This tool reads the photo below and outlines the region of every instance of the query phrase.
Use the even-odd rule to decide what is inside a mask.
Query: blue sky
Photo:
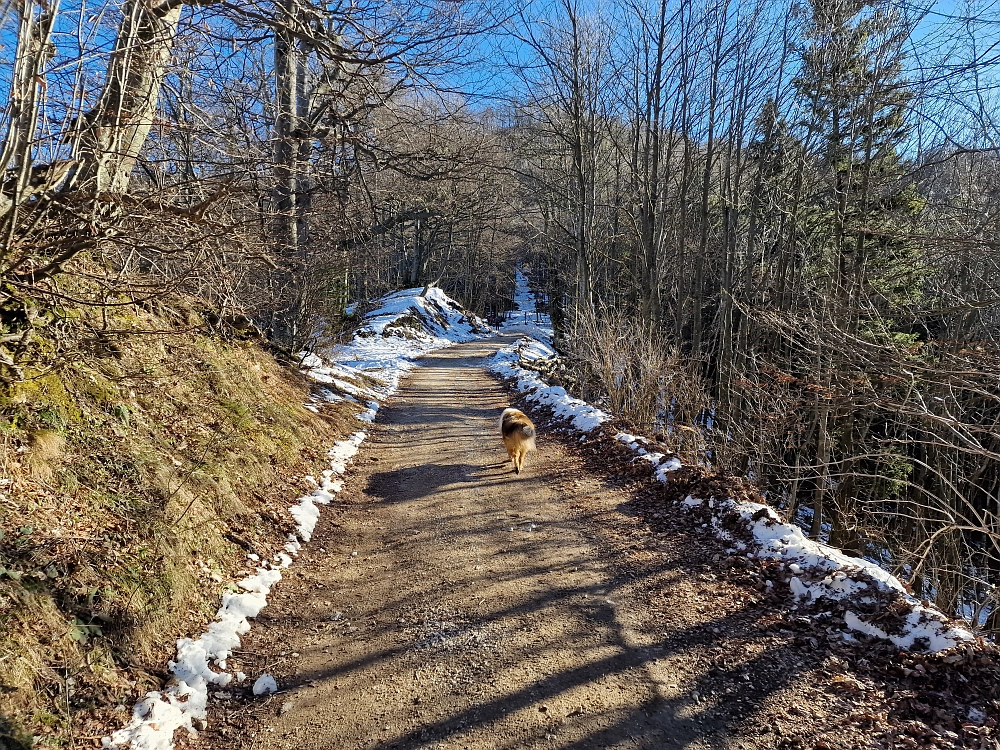
[[[48,77],[51,105],[48,114],[50,118],[59,119],[58,99],[67,97],[74,83],[75,62],[78,58],[77,29],[81,27],[92,36],[88,44],[89,57],[86,66],[89,92],[96,93],[103,79],[104,54],[114,43],[114,25],[109,22],[119,4],[112,4],[106,11],[99,5],[88,6],[89,0],[63,0],[56,40],[60,52]],[[453,87],[468,94],[471,104],[478,107],[502,104],[517,88],[516,78],[505,68],[504,59],[520,56],[523,51],[514,39],[497,30],[468,42],[469,62],[459,73],[452,72],[448,80]],[[910,64],[915,78],[920,78],[920,59],[926,56],[933,62],[936,55],[930,53],[940,42],[946,31],[968,24],[969,5],[966,0],[938,0],[930,5],[918,2],[905,5],[909,12],[922,14],[923,18],[911,40]],[[975,0],[974,14],[979,20],[974,26],[978,44],[986,51],[1000,39],[1000,0]],[[16,14],[8,13],[0,33],[0,103],[5,99],[8,91],[17,25]],[[551,12],[556,0],[535,0],[526,15],[533,19]],[[204,19],[206,11],[193,10],[191,18]],[[960,59],[965,51],[952,48],[953,55]],[[82,10],[84,19],[82,26],[76,26]],[[98,23],[99,13],[104,13],[105,23]],[[604,2],[603,8],[610,11],[614,6]]]

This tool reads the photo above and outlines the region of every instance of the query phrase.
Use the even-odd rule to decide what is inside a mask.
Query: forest
[[[1000,271],[997,267],[1000,17],[992,4],[887,0],[644,0],[478,3],[474,0],[229,1],[223,0],[19,0],[2,7],[3,182],[0,194],[0,382],[6,439],[18,428],[16,390],[80,357],[150,333],[130,310],[157,310],[169,317],[177,296],[196,301],[206,324],[221,336],[251,336],[288,358],[348,329],[368,302],[396,289],[435,284],[476,312],[493,315],[512,308],[515,264],[522,264],[554,322],[561,354],[552,377],[693,461],[751,480],[777,510],[805,525],[813,538],[878,561],[904,579],[915,595],[987,629],[1000,630]]]

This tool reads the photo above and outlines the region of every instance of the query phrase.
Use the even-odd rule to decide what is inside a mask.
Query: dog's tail
[[[500,427],[505,442],[510,446],[509,440],[521,445],[525,450],[534,450],[536,431],[532,421],[522,412],[513,408],[507,408],[502,414]]]
[[[515,434],[520,438],[521,445],[528,451],[536,450],[535,438],[536,432],[534,426],[529,423],[517,423]]]

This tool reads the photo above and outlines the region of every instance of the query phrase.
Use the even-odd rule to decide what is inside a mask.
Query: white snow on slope
[[[517,390],[525,393],[527,400],[550,407],[559,418],[569,421],[575,429],[585,433],[595,429],[611,418],[609,414],[580,400],[568,395],[563,387],[547,385],[534,371],[520,367],[523,355],[526,361],[554,355],[554,351],[540,342],[521,338],[519,341],[502,349],[494,356],[490,369],[504,377],[516,379]]]
[[[369,313],[349,344],[331,347],[316,354],[302,354],[301,368],[315,381],[332,385],[367,408],[358,415],[364,421],[373,421],[380,402],[397,391],[402,376],[415,365],[413,360],[430,351],[478,338],[489,331],[485,323],[476,316],[466,312],[459,304],[438,288],[432,288],[421,298],[422,288],[412,288],[388,295],[381,300],[379,306]],[[346,382],[344,378],[357,379],[362,374],[377,382],[371,386],[359,386]]]
[[[296,533],[290,535],[284,551],[237,585],[247,593],[225,593],[215,622],[197,639],[184,638],[177,641],[177,657],[167,665],[174,676],[173,685],[161,691],[152,691],[135,705],[132,718],[125,727],[102,739],[102,747],[141,750],[172,750],[175,730],[183,728],[194,734],[194,720],[206,718],[210,685],[227,686],[235,677],[225,670],[228,657],[240,644],[240,636],[250,631],[249,621],[265,607],[271,587],[281,579],[280,569],[288,567],[305,542],[309,541],[320,514],[319,506],[328,504],[343,487],[342,475],[367,434],[360,431],[339,442],[329,451],[330,468],[323,472],[319,481],[309,478],[318,487],[288,509],[296,524]],[[381,400],[396,391],[402,374],[414,366],[413,359],[431,350],[474,339],[487,329],[477,317],[465,314],[461,307],[440,290],[432,287],[424,298],[419,296],[422,289],[411,289],[384,297],[379,307],[368,315],[351,344],[333,349],[329,362],[314,354],[303,354],[302,367],[314,381],[332,386],[346,396],[329,389],[320,390],[320,399],[333,402],[349,398],[367,407],[358,417],[372,422]],[[273,693],[278,689],[273,677],[262,674],[254,685],[254,694]],[[363,373],[379,383],[372,387],[355,385],[345,380]]]
[[[898,647],[909,650],[938,652],[973,639],[972,633],[963,628],[949,625],[945,616],[938,610],[926,607],[908,593],[897,578],[871,561],[846,555],[837,549],[807,538],[798,526],[784,522],[772,508],[763,504],[711,498],[708,502],[713,509],[711,520],[717,535],[724,540],[732,541],[732,537],[723,526],[723,518],[735,514],[752,534],[757,546],[750,554],[758,558],[780,561],[794,575],[789,582],[796,599],[822,604],[822,600],[873,603],[871,587],[890,592],[907,603],[911,611],[897,629],[889,632],[867,622],[849,610],[845,615],[845,623],[849,629],[890,640]],[[693,497],[684,502],[689,508],[696,502]],[[736,549],[745,549],[744,543],[736,543]]]
[[[549,315],[536,311],[535,296],[529,287],[528,279],[518,266],[515,279],[516,286],[514,299],[517,309],[503,324],[502,333],[521,333],[532,338],[551,348],[553,340],[553,332],[551,320]]]
[[[757,503],[687,497],[681,506],[691,510],[707,504],[712,510],[712,521],[716,534],[724,540],[733,541],[722,520],[735,514],[756,543],[748,553],[761,559],[780,560],[794,575],[790,582],[793,594],[799,599],[811,601],[852,599],[864,604],[869,586],[868,577],[880,591],[890,591],[907,603],[911,612],[895,630],[889,633],[848,610],[844,619],[848,629],[892,641],[898,647],[911,650],[941,651],[972,639],[973,635],[966,629],[949,625],[941,611],[925,607],[907,592],[899,580],[873,562],[844,555],[841,551],[806,538],[798,526],[786,523],[768,506]],[[611,415],[567,394],[564,389],[547,385],[534,370],[521,366],[554,355],[549,343],[524,338],[499,351],[492,360],[491,369],[503,377],[511,379],[528,400],[551,407],[556,416],[566,421],[577,431],[587,433],[612,419]],[[613,437],[636,453],[636,460],[649,462],[658,481],[667,483],[669,473],[683,467],[679,459],[648,450],[649,440],[620,431]],[[735,542],[735,549],[747,551],[744,542]]]
[[[290,513],[297,523],[296,534],[291,534],[285,548],[287,553],[296,556],[303,542],[309,542],[313,531],[320,515],[319,505],[329,504],[333,499],[334,495],[343,489],[343,480],[333,477],[344,473],[349,462],[358,451],[360,445],[366,437],[366,432],[359,431],[342,441],[338,441],[328,454],[328,458],[331,468],[323,471],[319,483],[312,477],[306,478],[319,486],[309,495],[299,498],[298,504],[289,508]],[[291,563],[289,558],[283,568]]]

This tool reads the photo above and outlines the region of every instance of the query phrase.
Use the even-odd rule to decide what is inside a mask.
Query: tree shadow
[[[755,717],[760,704],[813,666],[805,662],[795,663],[775,647],[747,659],[704,669],[698,677],[685,684],[685,690],[668,698],[657,694],[619,714],[591,710],[553,719],[552,725],[539,725],[534,741],[548,740],[559,748],[657,747],[727,747],[761,729]],[[744,629],[754,618],[745,608],[676,632],[649,647],[630,647],[619,630],[615,639],[616,653],[543,675],[519,689],[482,701],[476,701],[445,716],[424,722],[400,735],[370,742],[371,750],[396,750],[413,749],[480,729],[492,731],[498,747],[524,747],[524,737],[506,744],[495,726],[511,714],[558,698],[581,686],[592,685],[611,676],[645,670],[650,684],[655,682],[649,670],[657,660],[702,648],[717,639],[712,630],[730,631]],[[305,671],[284,683],[291,690],[316,682],[337,681],[361,670],[383,671],[391,668],[391,662],[414,650],[414,642],[406,642],[339,665],[336,669]],[[549,597],[541,597],[466,625],[467,630],[550,605]],[[616,616],[610,605],[595,600],[586,617],[593,627],[615,626]],[[522,651],[517,664],[529,664],[546,658],[545,647]],[[740,684],[738,699],[715,690],[725,684]],[[578,588],[560,591],[559,598],[577,595]],[[367,637],[379,641],[387,632],[373,632]],[[559,733],[568,728],[573,736],[560,741]]]
[[[508,745],[498,726],[511,714],[540,705],[611,677],[643,682],[650,697],[619,712],[601,710],[554,718],[551,726],[532,727],[540,732],[532,741],[565,748],[648,747],[733,747],[736,741],[767,731],[760,720],[759,705],[813,667],[823,656],[802,660],[801,652],[793,655],[771,634],[765,635],[759,619],[770,611],[756,604],[744,605],[669,632],[651,644],[634,645],[610,600],[648,579],[671,573],[689,575],[673,559],[648,566],[640,575],[620,571],[600,581],[579,585],[559,581],[519,601],[491,612],[470,613],[454,636],[486,630],[553,607],[574,607],[580,625],[562,635],[563,642],[581,642],[595,628],[608,632],[612,654],[605,653],[545,674],[502,695],[483,697],[437,718],[421,719],[407,732],[382,740],[371,736],[365,746],[377,750],[417,748],[472,732],[488,732],[496,736],[496,747],[523,747],[524,736]],[[351,680],[363,673],[388,673],[420,651],[417,635],[403,634],[394,622],[384,622],[364,632],[367,642],[392,644],[331,666],[301,671],[284,683],[292,690],[316,682]],[[716,664],[703,665],[683,682],[683,690],[665,696],[658,662],[671,657],[698,658],[714,648],[753,641],[756,636],[768,639],[756,653],[734,650]],[[509,577],[529,579],[542,574],[560,574],[574,569],[579,560],[569,559],[555,569],[543,561],[498,574],[487,570],[463,582],[467,586],[485,586]],[[548,661],[559,642],[552,641],[517,650],[515,660],[501,669],[509,670]],[[406,610],[412,603],[436,598],[431,590],[399,591],[382,610]],[[320,623],[320,618],[298,618],[283,625],[295,628]]]
[[[435,494],[445,487],[456,485],[480,484],[484,478],[483,471],[484,467],[465,463],[455,464],[424,464],[370,474],[364,493],[379,502],[389,504],[404,503]]]

